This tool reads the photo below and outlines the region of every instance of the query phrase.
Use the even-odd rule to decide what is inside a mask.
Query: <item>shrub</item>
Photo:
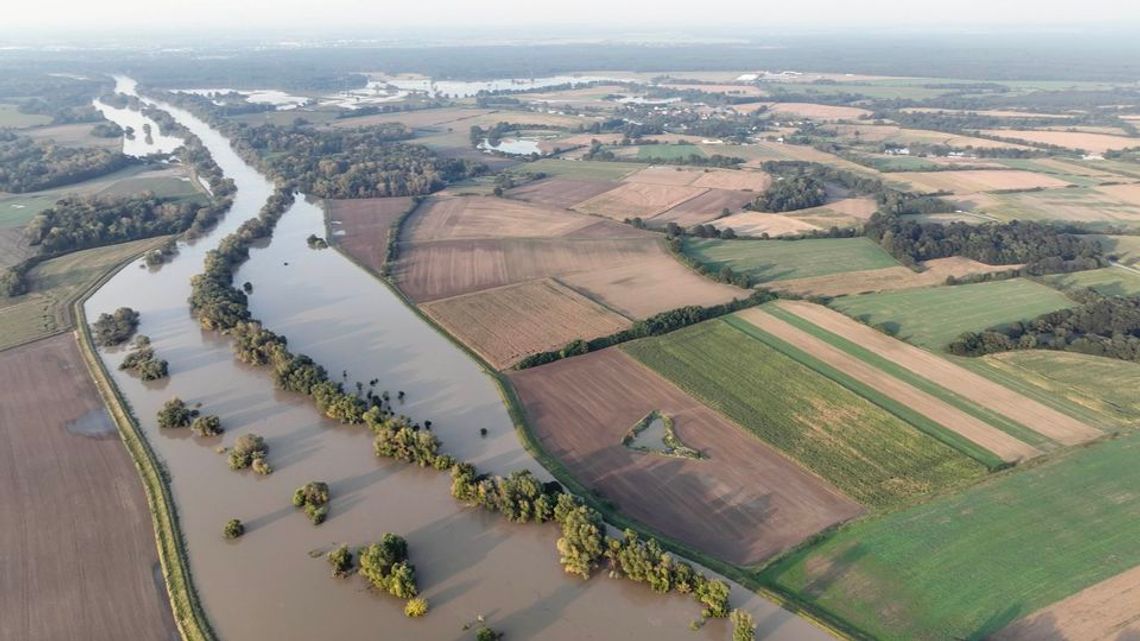
[[[296,508],[303,509],[315,526],[324,522],[327,518],[330,495],[327,483],[319,481],[312,481],[294,491],[292,502]],[[363,566],[363,554],[361,560]]]
[[[223,433],[220,418],[213,415],[196,416],[191,425],[191,430],[199,436],[206,437],[217,436]]]
[[[327,553],[327,557],[329,562],[332,567],[332,573],[334,577],[343,578],[349,576],[355,568],[354,555],[347,545],[343,545]]]
[[[426,615],[429,610],[429,605],[427,600],[422,597],[414,597],[405,603],[404,614],[410,618],[418,618]]]
[[[235,539],[241,537],[245,532],[244,524],[238,519],[231,519],[224,525],[223,534],[226,539]]]
[[[198,416],[198,410],[190,408],[179,397],[174,397],[166,402],[157,414],[158,427],[163,428],[181,428],[190,426],[194,418]]]
[[[260,459],[264,460],[268,453],[269,449],[263,438],[256,434],[250,433],[239,436],[236,440],[228,455],[228,460],[230,468],[235,470],[244,469],[251,466],[255,460]]]

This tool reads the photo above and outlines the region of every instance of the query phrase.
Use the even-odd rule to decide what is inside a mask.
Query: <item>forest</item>
[[[101,148],[82,148],[59,146],[50,141],[38,141],[4,130],[0,130],[0,191],[19,193],[41,190],[91,179],[118,170],[132,163],[132,159],[119,152]]]
[[[88,196],[68,196],[34,217],[24,232],[31,246],[39,246],[44,253],[55,254],[109,244],[185,231],[196,221],[200,210],[209,209],[190,202],[180,202],[145,194],[136,197]]]

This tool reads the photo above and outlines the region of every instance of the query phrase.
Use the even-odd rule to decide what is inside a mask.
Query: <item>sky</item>
[[[573,0],[565,3],[512,0],[220,0],[12,0],[3,11],[0,34],[11,36],[29,32],[105,32],[147,29],[162,31],[206,26],[232,33],[259,29],[297,31],[319,25],[322,29],[384,34],[403,28],[441,27],[509,30],[534,24],[573,26],[604,25],[622,30],[688,30],[717,26],[740,33],[753,29],[768,31],[781,28],[820,29],[863,29],[871,27],[958,28],[968,30],[999,28],[1080,28],[1087,25],[1140,26],[1140,3],[1135,0],[789,0],[717,0],[710,2],[667,0]]]

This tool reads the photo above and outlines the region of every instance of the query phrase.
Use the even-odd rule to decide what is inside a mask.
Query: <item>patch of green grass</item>
[[[142,240],[86,250],[69,254],[43,262],[33,268],[29,274],[29,293],[13,298],[0,298],[0,350],[54,334],[71,327],[70,306],[73,300],[105,274],[124,261],[164,242],[167,237]]]
[[[860,163],[877,170],[886,172],[899,171],[937,171],[941,166],[919,157],[863,154],[854,154],[854,158]]]
[[[1074,302],[1052,288],[1024,279],[1007,280],[946,287],[904,290],[842,297],[832,300],[832,306],[852,317],[873,325],[882,325],[903,340],[935,350],[941,350],[964,332],[982,330],[1036,317],[1042,314],[1073,306]]]
[[[852,271],[875,269],[898,266],[898,262],[872,241],[862,237],[841,239],[810,239],[793,241],[771,240],[723,240],[685,239],[683,251],[716,272],[725,266],[731,267],[735,272],[747,274],[759,283],[817,276]]]
[[[672,161],[677,160],[685,160],[695,154],[699,156],[705,156],[704,151],[696,145],[690,144],[659,144],[655,145],[643,145],[638,147],[637,152],[637,158],[645,160],[659,159]]]
[[[630,342],[622,346],[629,354],[832,483],[854,499],[874,508],[887,508],[944,488],[956,486],[986,474],[985,467],[777,350],[721,320],[714,319],[661,337]]]
[[[1106,296],[1128,296],[1140,294],[1140,271],[1135,271],[1131,268],[1119,266],[1112,266],[1107,268],[1047,276],[1043,279],[1050,285],[1065,290],[1069,289],[1090,288]]]
[[[579,180],[616,181],[635,172],[645,168],[644,164],[621,162],[587,161],[577,161],[548,158],[527,164],[526,170],[532,172],[543,172],[549,176]]]
[[[1135,265],[1140,262],[1140,236],[1120,236],[1096,235],[1092,237],[1100,243],[1105,252],[1116,256],[1118,261],[1129,266]]]
[[[1140,563],[1140,467],[1134,463],[1140,454],[1139,432],[1075,449],[1039,465],[1015,469],[978,486],[912,508],[848,525],[819,543],[784,557],[761,573],[762,580],[856,626],[874,638],[932,640],[985,638],[1014,620]]]
[[[1041,449],[1051,449],[1052,441],[1039,433],[956,394],[900,365],[840,336],[820,327],[801,317],[772,304],[766,304],[763,309],[768,313],[890,375],[945,402],[950,405],[1011,435],[1018,439]]]
[[[19,111],[16,105],[8,104],[0,104],[0,128],[14,128],[19,129],[46,125],[51,123],[52,119],[48,116],[35,114],[26,114]]]

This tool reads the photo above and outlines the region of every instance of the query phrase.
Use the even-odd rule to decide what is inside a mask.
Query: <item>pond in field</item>
[[[727,639],[726,622],[712,622],[696,635],[686,626],[699,612],[689,598],[657,596],[644,587],[599,575],[585,584],[564,574],[557,561],[554,526],[512,525],[479,510],[462,508],[450,496],[448,475],[375,458],[367,432],[324,420],[307,400],[275,390],[268,372],[238,364],[225,337],[200,330],[186,307],[190,277],[201,271],[205,252],[257,211],[271,192],[271,185],[232,152],[225,138],[185,111],[159,104],[202,139],[224,171],[239,186],[234,207],[218,228],[191,244],[182,243],[175,259],[155,272],[128,266],[101,288],[85,305],[89,317],[126,305],[141,312],[140,332],[149,336],[159,356],[169,361],[171,378],[162,385],[145,384],[117,370],[121,354],[104,352],[103,358],[169,472],[185,535],[195,584],[215,631],[226,641],[335,638],[345,640],[406,639],[457,640],[474,638],[464,627],[480,615],[512,639]],[[308,354],[351,387],[378,378],[377,390],[405,391],[407,400],[396,408],[420,420],[430,419],[446,450],[491,472],[539,467],[520,445],[493,381],[466,354],[436,332],[381,283],[333,250],[307,248],[307,235],[326,236],[320,207],[299,198],[267,245],[254,249],[234,280],[252,283],[251,309],[268,327],[288,337],[292,351]],[[432,609],[423,620],[406,619],[398,600],[364,591],[362,579],[335,580],[320,554],[339,544],[362,545],[378,539],[386,531],[406,536],[422,592]],[[154,417],[163,402],[176,395],[221,418],[226,434],[208,440],[157,428]],[[765,639],[825,638],[817,629],[739,588],[735,597],[757,616]],[[216,449],[251,431],[265,437],[274,474],[264,477],[230,470]],[[292,490],[310,480],[328,481],[332,497],[329,521],[316,528],[289,503]],[[248,533],[235,543],[222,539],[222,526],[230,517],[244,520]],[[128,79],[120,79],[119,91],[134,90]]]

